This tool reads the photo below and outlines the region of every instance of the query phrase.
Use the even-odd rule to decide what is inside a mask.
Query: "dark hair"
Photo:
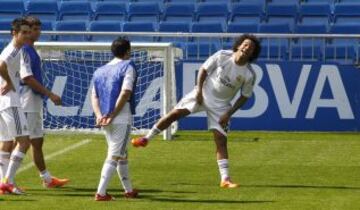
[[[125,56],[127,52],[131,49],[130,42],[129,40],[123,37],[117,37],[112,43],[111,47],[111,51],[115,57],[121,58]]]
[[[253,53],[249,58],[249,62],[251,62],[257,59],[258,58],[261,51],[261,47],[260,42],[256,36],[249,34],[243,34],[243,35],[236,39],[233,45],[233,49],[232,47],[233,52],[235,52],[237,51],[239,46],[247,39],[251,40],[254,44],[255,45]]]
[[[17,18],[12,21],[11,26],[11,33],[14,32],[19,32],[21,30],[21,26],[26,25],[30,27],[30,24],[29,23],[25,18],[21,17],[22,18]]]
[[[25,17],[26,21],[28,21],[30,25],[30,27],[35,26],[41,26],[42,24],[39,18],[38,18],[34,16],[27,16]]]

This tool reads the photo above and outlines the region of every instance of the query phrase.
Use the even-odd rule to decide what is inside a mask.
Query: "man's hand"
[[[53,93],[52,92],[49,96],[50,100],[56,105],[61,105],[62,104],[61,97],[60,97],[57,95]]]
[[[196,95],[196,102],[200,105],[204,104],[203,103],[203,97],[201,89],[200,91],[199,89]]]
[[[96,117],[96,122],[95,127],[101,127],[104,119],[104,117],[100,116],[98,117]]]
[[[104,117],[101,123],[101,126],[107,126],[108,125],[113,121],[114,117],[111,115]]]
[[[12,83],[7,82],[6,81],[4,85],[0,87],[0,93],[1,95],[5,95],[10,91],[12,90],[15,91],[15,89]]]
[[[231,116],[227,113],[226,113],[222,115],[219,120],[219,124],[220,124],[222,128],[226,129],[229,123],[229,121]]]

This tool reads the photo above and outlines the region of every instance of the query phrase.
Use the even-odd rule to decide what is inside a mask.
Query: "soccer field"
[[[93,198],[99,179],[100,172],[106,153],[106,145],[103,135],[74,134],[64,135],[48,135],[45,145],[45,151],[48,158],[47,164],[53,175],[70,178],[71,182],[66,188],[46,190],[41,186],[37,171],[31,166],[29,156],[24,162],[23,167],[17,177],[18,184],[27,190],[27,196],[0,196],[0,210],[23,209],[87,209],[218,209],[302,209],[328,209],[360,209],[360,137],[359,133],[301,133],[231,132],[228,143],[230,155],[230,172],[234,181],[239,182],[241,186],[237,189],[222,189],[218,186],[219,178],[214,152],[215,148],[211,134],[207,132],[178,132],[176,140],[170,141],[154,140],[145,148],[138,149],[130,148],[130,171],[134,186],[138,189],[141,195],[139,199],[128,200],[122,197],[122,191],[118,177],[115,174],[109,187],[109,193],[117,197],[115,202],[94,202]]]

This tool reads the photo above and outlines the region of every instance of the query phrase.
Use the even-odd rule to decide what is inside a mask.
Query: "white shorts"
[[[111,124],[103,127],[108,146],[108,158],[115,157],[127,158],[127,146],[130,139],[131,125],[129,124]]]
[[[18,107],[10,107],[6,109],[1,111],[0,112],[0,141],[11,141],[15,139],[17,137],[24,136],[28,136],[28,127],[26,119],[23,111],[22,108]]]
[[[43,125],[43,121],[42,112],[25,112],[25,116],[27,120],[28,126],[28,130],[30,139],[34,139],[43,138],[44,134]]]
[[[204,111],[206,112],[207,116],[208,129],[211,130],[215,129],[222,133],[224,136],[228,136],[227,135],[228,128],[224,129],[219,123],[220,117],[230,109],[232,107],[229,105],[218,108],[207,107],[204,105],[199,105],[196,101],[196,89],[194,89],[194,90],[184,96],[174,108],[177,109],[186,109],[193,113]]]

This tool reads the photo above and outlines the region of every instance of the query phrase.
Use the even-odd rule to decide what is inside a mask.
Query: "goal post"
[[[98,129],[94,127],[95,123],[94,115],[90,103],[91,88],[91,83],[93,72],[99,67],[114,59],[110,50],[111,42],[36,42],[35,46],[42,60],[43,74],[44,85],[62,97],[63,102],[63,106],[56,106],[49,100],[44,101],[44,128],[51,131],[56,130],[97,131]],[[181,57],[182,53],[180,49],[176,48],[170,43],[139,43],[135,42],[131,44],[132,55],[131,58],[135,63],[138,78],[135,92],[136,108],[136,113],[133,123],[133,133],[142,134],[149,130],[159,118],[169,112],[176,103],[176,94],[175,63],[176,57]],[[171,139],[172,133],[176,132],[177,128],[177,124],[175,123],[163,132],[163,138],[167,140]]]

